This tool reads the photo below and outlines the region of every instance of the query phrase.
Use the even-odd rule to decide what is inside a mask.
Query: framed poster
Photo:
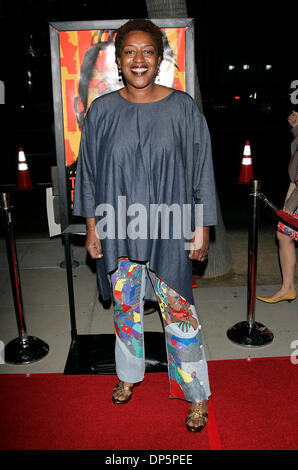
[[[54,110],[55,126],[55,137],[58,177],[60,208],[61,232],[80,233],[85,231],[84,219],[72,216],[73,197],[76,172],[76,163],[80,145],[81,131],[85,116],[91,102],[98,96],[117,90],[123,86],[118,77],[118,72],[115,60],[115,52],[114,41],[117,29],[128,20],[109,20],[105,21],[57,22],[49,23],[50,35]],[[164,57],[160,67],[160,73],[157,80],[159,84],[185,91],[194,97],[194,24],[192,19],[180,19],[151,19],[155,24],[161,28],[164,42]]]

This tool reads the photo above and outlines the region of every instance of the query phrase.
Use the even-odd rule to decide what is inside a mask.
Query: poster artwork
[[[114,42],[116,31],[111,29],[97,30],[59,31],[60,59],[64,136],[65,161],[69,201],[72,210],[77,158],[79,150],[82,127],[86,113],[92,101],[97,97],[116,90],[122,88],[123,84],[119,81],[118,72],[115,60],[115,51]],[[164,56],[157,79],[157,83],[180,90],[185,91],[185,32],[187,28],[181,27],[177,28],[161,28],[164,39]]]

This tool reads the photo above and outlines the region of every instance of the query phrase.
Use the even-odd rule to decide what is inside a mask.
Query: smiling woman
[[[163,46],[162,35],[158,27],[149,21],[143,20],[133,20],[127,23],[119,29],[115,42],[116,58],[119,76],[122,76],[125,87],[119,92],[123,97],[133,102],[152,102],[166,97],[172,90],[154,83],[159,71],[159,67],[163,57]]]
[[[164,325],[169,369],[170,397],[185,399],[191,403],[186,421],[186,428],[192,432],[202,431],[208,418],[209,379],[200,326],[192,293],[192,260],[205,261],[209,245],[209,226],[216,224],[216,203],[210,137],[204,116],[187,93],[156,84],[155,80],[163,57],[162,32],[149,20],[131,20],[118,30],[116,38],[116,62],[122,74],[124,87],[93,100],[84,122],[77,166],[74,200],[74,215],[85,217],[87,226],[86,247],[92,258],[99,260],[109,278],[109,291],[113,296],[116,337],[115,350],[116,369],[119,380],[113,392],[112,399],[115,404],[125,404],[131,399],[134,385],[144,379],[145,359],[143,329],[143,306],[147,286],[151,286],[158,301]],[[177,237],[177,219],[168,212],[176,207],[181,214],[186,205],[189,209],[188,237],[182,229]],[[105,211],[98,211],[103,207],[112,207],[113,237],[104,237],[98,228],[105,220]],[[161,214],[162,222],[166,221],[166,238],[162,229],[165,224],[156,224],[158,228],[151,231],[148,217],[156,207],[168,208]],[[125,201],[128,208],[141,208],[144,230],[140,236],[140,217],[137,230],[134,211],[130,212],[118,207],[119,198]],[[202,217],[199,224],[194,210],[197,204],[202,206]]]
[[[151,37],[150,34],[142,31],[131,31],[124,39],[122,43],[121,56],[116,58],[119,72],[121,73],[126,86],[121,93],[126,98],[130,97],[131,102],[142,99],[146,96],[149,97],[148,92],[151,96],[152,89],[162,57],[158,57],[154,42]],[[138,93],[141,88],[143,92],[143,94]],[[156,87],[160,89],[165,87]],[[135,92],[137,88],[138,92],[136,94]]]

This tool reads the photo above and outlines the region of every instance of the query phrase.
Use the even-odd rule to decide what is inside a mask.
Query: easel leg
[[[76,320],[75,315],[74,289],[73,288],[72,264],[71,247],[70,238],[70,234],[66,233],[63,233],[64,246],[65,250],[66,269],[67,273],[68,292],[69,302],[70,313],[71,327],[71,336],[73,341],[75,341],[77,336]]]

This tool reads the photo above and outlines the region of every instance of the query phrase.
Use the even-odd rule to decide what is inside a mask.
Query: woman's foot
[[[191,432],[199,432],[203,430],[208,420],[208,400],[201,401],[203,402],[192,403],[189,409],[185,422],[187,430]]]
[[[119,381],[113,391],[112,399],[115,405],[116,404],[125,404],[129,402],[132,397],[132,393],[134,385],[133,383],[128,383],[121,381]]]
[[[296,291],[293,287],[293,289],[287,289],[282,287],[282,288],[269,297],[260,297],[262,296],[255,297],[259,300],[269,303],[276,303],[282,301],[292,301],[296,299]]]
[[[280,289],[271,296],[271,297],[273,300],[278,299],[282,297],[290,295],[294,293],[295,289],[295,287],[289,288],[280,287],[282,288]]]

